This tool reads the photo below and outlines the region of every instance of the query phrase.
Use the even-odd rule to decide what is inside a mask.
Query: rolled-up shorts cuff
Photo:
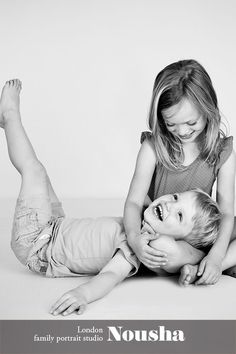
[[[41,196],[35,196],[25,199],[18,199],[16,205],[13,223],[11,245],[14,252],[19,261],[33,271],[39,273],[46,273],[47,267],[46,251],[52,235],[53,226],[58,218],[63,218],[65,215],[62,206],[60,202],[55,203],[51,203],[48,197],[39,195]]]

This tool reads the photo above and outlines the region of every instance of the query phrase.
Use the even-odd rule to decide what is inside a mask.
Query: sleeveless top
[[[230,155],[233,149],[233,136],[222,138],[221,147],[217,161],[214,165],[211,165],[206,162],[199,156],[184,170],[177,170],[171,171],[161,164],[157,163],[150,186],[148,195],[152,201],[166,194],[180,193],[197,188],[199,188],[210,195],[212,194],[212,188],[221,167],[226,161]],[[152,135],[151,132],[143,132],[141,136],[141,144],[146,138],[151,142]]]

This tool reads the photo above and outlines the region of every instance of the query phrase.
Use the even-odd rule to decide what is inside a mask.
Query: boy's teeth
[[[163,221],[163,210],[161,205],[159,204],[158,204],[155,209],[155,212],[157,216],[158,216],[161,221]]]

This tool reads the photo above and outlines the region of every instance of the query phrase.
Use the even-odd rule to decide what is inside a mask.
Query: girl
[[[152,200],[169,193],[176,192],[183,192],[195,188],[199,188],[211,195],[213,184],[217,178],[217,201],[223,214],[218,239],[210,250],[197,267],[188,266],[183,268],[180,280],[185,283],[196,281],[196,274],[199,278],[195,284],[212,284],[217,282],[222,272],[222,263],[224,259],[224,269],[231,267],[236,264],[234,253],[236,253],[236,240],[229,243],[232,233],[234,222],[234,206],[235,154],[233,150],[233,138],[225,136],[220,127],[221,119],[218,107],[217,98],[210,77],[202,66],[196,60],[184,60],[169,65],[157,75],[154,85],[149,116],[149,128],[151,132],[143,134],[141,139],[142,143],[137,159],[135,170],[125,205],[124,214],[124,224],[129,243],[141,262],[150,268],[161,266],[167,261],[149,246],[149,241],[155,237],[155,234],[145,239],[140,237],[141,214],[146,195]],[[191,254],[195,252],[193,247],[186,245],[185,252]],[[182,223],[182,215],[178,210],[179,220]]]

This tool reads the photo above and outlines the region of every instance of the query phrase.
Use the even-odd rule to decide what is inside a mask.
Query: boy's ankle
[[[5,124],[9,121],[18,119],[21,120],[20,117],[20,112],[18,110],[14,109],[10,109],[8,110],[4,112],[3,111],[3,116],[4,124]]]

